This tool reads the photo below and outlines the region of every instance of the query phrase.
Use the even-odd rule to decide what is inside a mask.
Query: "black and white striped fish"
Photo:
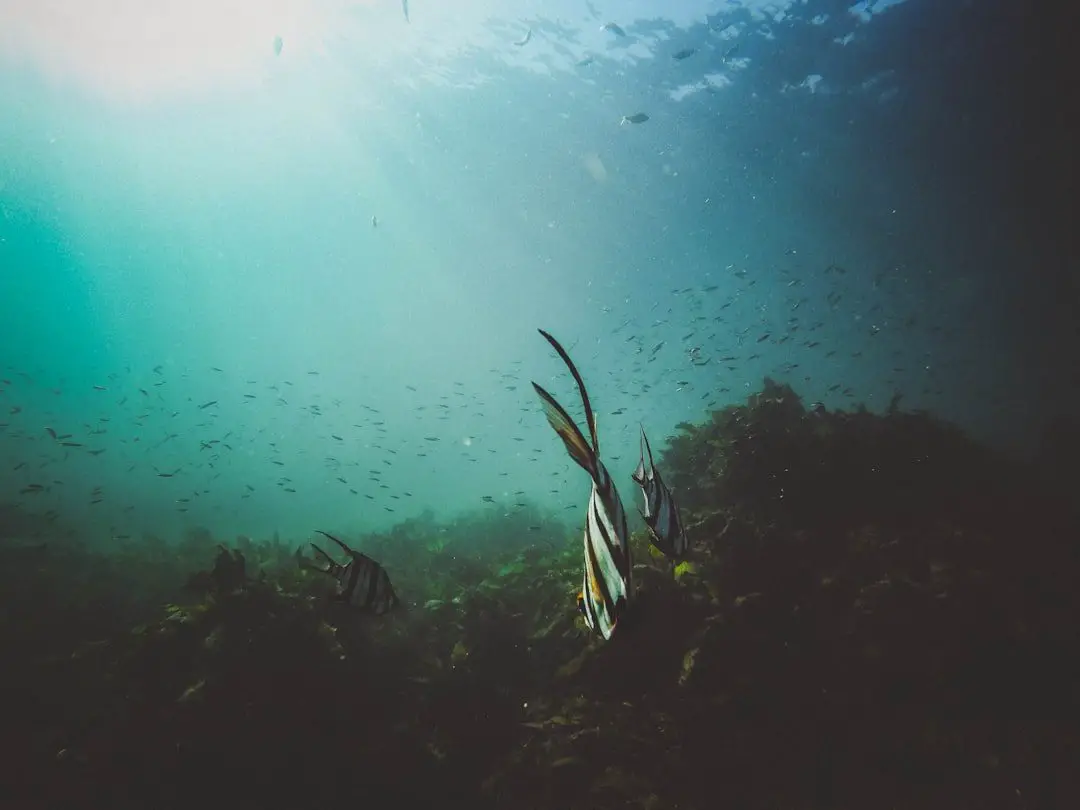
[[[646,505],[642,515],[649,532],[652,544],[668,557],[674,560],[682,559],[686,554],[688,544],[677,505],[670,491],[663,482],[659,473],[654,464],[650,446],[643,427],[641,427],[641,460],[631,478],[641,487]]]
[[[585,386],[574,364],[558,341],[544,330],[539,330],[555,349],[569,369],[579,389],[591,440],[590,444],[564,408],[542,387],[534,382],[533,386],[540,397],[549,423],[561,438],[572,459],[588,472],[593,481],[585,525],[583,586],[578,598],[578,604],[588,626],[606,640],[611,637],[630,600],[632,589],[630,549],[626,515],[614,483],[600,459],[595,419]]]
[[[339,584],[335,599],[351,606],[381,615],[393,609],[399,602],[386,572],[380,564],[368,556],[353,550],[339,539],[321,530],[316,531],[335,542],[351,559],[343,564],[337,562],[325,551],[313,543],[309,544],[326,564],[325,568],[308,561],[297,550],[297,559],[301,567],[327,574],[335,578]]]

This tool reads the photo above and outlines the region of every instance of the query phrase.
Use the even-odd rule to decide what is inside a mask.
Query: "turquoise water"
[[[922,5],[899,3],[836,12],[804,5],[639,3],[629,6],[470,4],[451,12],[412,2],[407,23],[398,4],[322,5],[214,17],[193,3],[171,17],[10,11],[0,80],[0,416],[0,479],[8,502],[93,542],[151,531],[169,538],[200,524],[223,536],[306,535],[314,525],[380,530],[429,508],[442,518],[479,507],[510,512],[526,501],[559,511],[581,504],[588,486],[550,435],[529,383],[534,379],[573,404],[569,380],[535,329],[546,328],[571,348],[597,406],[604,457],[627,475],[636,462],[639,421],[661,446],[676,424],[758,391],[765,376],[791,384],[805,401],[882,411],[898,391],[905,407],[932,410],[1003,446],[1023,450],[1036,438],[1053,377],[1041,357],[1060,329],[1033,304],[1022,274],[1031,242],[1005,193],[1012,170],[971,140],[994,114],[975,92],[944,125],[941,112],[958,109],[927,73],[895,57]],[[968,75],[958,67],[985,42],[945,45],[929,36],[959,87]],[[599,24],[616,16],[629,35],[621,38]],[[641,125],[619,123],[639,110],[651,117]],[[1039,320],[1038,339],[1017,337]]]

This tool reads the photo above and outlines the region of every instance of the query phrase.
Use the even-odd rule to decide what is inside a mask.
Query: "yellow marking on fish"
[[[588,579],[591,595],[596,603],[603,603],[603,594],[600,588],[598,575],[595,569],[595,563],[591,557],[588,563]]]

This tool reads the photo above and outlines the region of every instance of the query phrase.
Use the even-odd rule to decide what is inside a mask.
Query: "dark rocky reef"
[[[292,543],[242,538],[220,547],[208,531],[193,532],[176,546],[150,537],[102,555],[78,546],[50,546],[0,571],[3,694],[14,696],[0,738],[10,756],[2,790],[21,807],[293,807],[345,802],[479,808],[915,808],[1080,806],[1080,731],[1076,514],[1044,456],[1027,463],[1003,457],[928,414],[904,412],[896,400],[885,414],[806,407],[789,387],[766,380],[763,391],[697,425],[682,425],[657,460],[680,501],[693,551],[674,571],[634,535],[636,604],[611,643],[589,637],[572,607],[581,576],[581,534],[533,506],[510,516],[484,511],[441,524],[428,513],[380,535],[340,534],[386,567],[406,605],[384,618],[358,615],[330,602],[328,578],[296,567]]]

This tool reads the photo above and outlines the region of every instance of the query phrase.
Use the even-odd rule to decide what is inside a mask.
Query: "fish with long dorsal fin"
[[[649,443],[643,427],[641,427],[641,460],[631,478],[641,487],[645,501],[645,508],[641,513],[649,532],[652,544],[672,560],[681,560],[686,554],[688,545],[678,507],[670,491],[664,483],[654,463]]]
[[[584,569],[582,590],[578,597],[578,605],[588,626],[606,640],[612,636],[630,601],[632,590],[632,566],[626,515],[615,485],[600,458],[595,416],[582,378],[561,344],[546,331],[538,330],[553,347],[567,366],[577,385],[583,404],[591,442],[584,435],[563,407],[542,387],[534,382],[534,388],[541,399],[548,422],[562,440],[571,458],[589,473],[592,483],[584,531]]]
[[[310,544],[319,558],[325,563],[325,568],[306,559],[298,548],[296,554],[297,562],[301,568],[312,570],[331,576],[338,582],[338,588],[334,599],[357,608],[382,615],[400,604],[388,575],[381,565],[373,559],[352,549],[338,538],[324,531],[316,530],[338,545],[350,557],[349,561],[343,564],[338,562],[325,551],[314,543]]]

